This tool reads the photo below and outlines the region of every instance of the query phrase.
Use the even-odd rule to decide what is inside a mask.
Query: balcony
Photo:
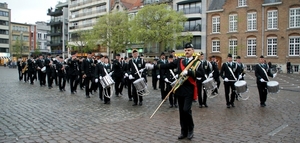
[[[83,9],[81,8],[92,6],[92,5],[105,4],[107,0],[87,0],[83,1],[79,1],[81,2],[76,1],[72,1],[70,5],[69,6],[69,7],[71,11],[77,9]]]
[[[78,14],[74,14],[70,16],[69,15],[69,19],[74,19],[79,17],[88,16],[95,14],[102,13],[106,12],[107,9],[106,8],[104,9],[96,10],[88,12],[82,12]]]
[[[70,26],[69,29],[71,30],[83,28],[90,27],[92,27],[97,23],[95,22],[91,23],[90,23],[82,25]]]
[[[53,11],[50,9],[48,9],[48,11],[47,15],[52,16],[58,16],[63,15],[63,11],[60,9],[56,9]]]
[[[60,20],[51,20],[48,24],[47,22],[47,26],[56,25],[61,25],[62,23],[62,21]]]
[[[202,14],[201,9],[200,7],[190,7],[192,8],[183,9],[179,9],[179,11],[183,11],[184,14]]]
[[[62,42],[53,41],[49,41],[48,43],[47,41],[47,46],[62,46]]]

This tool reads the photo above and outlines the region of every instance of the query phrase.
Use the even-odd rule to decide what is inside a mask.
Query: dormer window
[[[247,0],[238,0],[238,7],[243,7],[247,6]]]

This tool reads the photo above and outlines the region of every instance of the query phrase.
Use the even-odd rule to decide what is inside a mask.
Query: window
[[[229,32],[237,32],[237,14],[232,14],[234,15],[229,15]]]
[[[102,6],[97,6],[96,9],[97,12],[105,12],[106,10],[106,5],[100,5]]]
[[[42,38],[42,34],[40,33],[38,33],[38,39],[41,39]]]
[[[300,26],[300,7],[298,8],[291,8],[290,11],[289,24],[290,22],[289,27],[292,28],[299,28]]]
[[[240,7],[247,6],[246,1],[247,0],[238,0],[238,7]]]
[[[237,39],[230,39],[229,42],[229,53],[231,53],[234,59],[237,55]]]
[[[197,13],[201,13],[201,2],[197,2],[195,3],[191,3],[181,4],[177,5],[177,10],[179,11],[183,11],[184,14],[190,14]]]
[[[8,30],[0,29],[0,34],[3,34],[8,35],[9,34]]]
[[[8,12],[4,11],[0,11],[0,16],[4,16],[8,17],[8,15],[9,17]]]
[[[201,37],[199,36],[194,36],[192,40],[192,43],[195,49],[201,49]]]
[[[278,25],[277,21],[279,21],[277,19],[278,15],[277,10],[271,10],[273,11],[268,11],[268,29],[277,29],[277,25]]]
[[[4,25],[8,26],[8,21],[0,20],[0,25]]]
[[[289,40],[289,55],[292,56],[299,56],[300,42],[300,37],[290,37]]]
[[[248,13],[247,16],[247,26],[248,28],[247,27],[248,31],[251,31],[256,30],[256,12],[252,12],[254,13]]]
[[[256,56],[256,39],[254,38],[249,38],[247,41],[247,56]]]
[[[9,40],[7,39],[0,38],[0,43],[7,44],[8,44]]]
[[[276,56],[277,54],[277,38],[275,37],[271,37],[273,38],[268,38],[267,41],[267,55],[270,56]]]
[[[212,52],[220,52],[220,40],[212,40]]]
[[[201,31],[201,19],[197,19],[199,20],[194,20],[186,21],[184,25],[184,31]]]
[[[212,17],[212,33],[220,33],[220,16],[214,16],[216,17]]]

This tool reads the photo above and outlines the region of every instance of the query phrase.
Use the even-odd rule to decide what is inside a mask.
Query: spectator
[[[288,59],[287,64],[287,72],[290,73],[291,73],[290,69],[291,71],[291,63]]]

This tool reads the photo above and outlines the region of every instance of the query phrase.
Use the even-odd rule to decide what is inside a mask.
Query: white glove
[[[175,75],[176,79],[178,79],[178,74]]]
[[[224,81],[227,82],[229,81],[228,78],[224,78]]]
[[[155,67],[153,66],[155,65],[148,63],[145,65],[146,69],[151,70]]]
[[[140,69],[139,71],[141,74],[144,70],[145,69]]]
[[[95,83],[98,83],[98,78],[96,78],[95,81]]]
[[[209,78],[211,78],[213,75],[211,72],[208,77]]]
[[[128,77],[128,75],[129,74],[125,73],[125,76]]]
[[[189,71],[185,70],[183,72],[182,70],[182,75],[185,76],[186,76],[188,72]]]
[[[165,77],[164,81],[166,82],[170,82],[167,77],[166,79]]]
[[[264,82],[266,81],[262,78],[261,77],[260,82]]]
[[[239,79],[243,78],[242,77],[242,75],[239,75]]]
[[[157,78],[160,79],[160,75],[157,75]]]
[[[200,80],[203,78],[198,77],[195,79]]]
[[[99,78],[101,81],[103,77],[101,76]]]
[[[277,74],[278,73],[273,74],[273,78],[274,78],[278,75]]]
[[[125,74],[123,78],[126,78]]]
[[[246,77],[246,74],[244,74],[243,77]]]
[[[109,75],[109,76],[113,76],[112,75],[113,72],[110,72]]]
[[[131,75],[129,75],[129,79],[133,79],[135,78]]]

